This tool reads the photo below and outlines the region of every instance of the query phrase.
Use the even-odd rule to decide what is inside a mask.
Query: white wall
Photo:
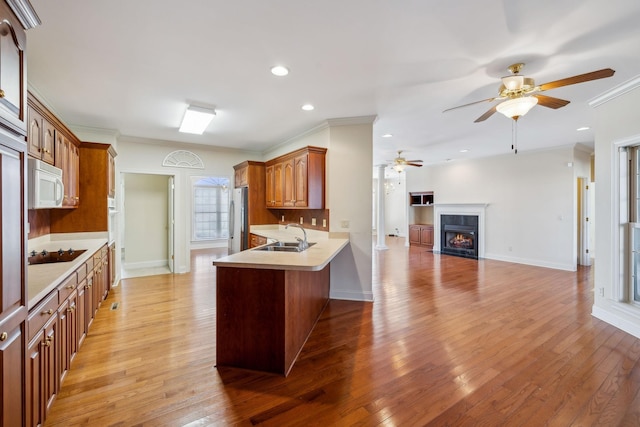
[[[188,145],[152,140],[120,139],[118,143],[118,155],[116,159],[116,180],[117,188],[121,188],[121,173],[138,173],[164,175],[171,175],[175,177],[175,273],[183,273],[190,271],[191,202],[191,176],[226,176],[233,180],[233,166],[246,160],[262,160],[260,153],[209,147],[197,145]],[[194,169],[174,167],[163,167],[162,162],[167,155],[176,150],[187,150],[193,152],[201,158],[204,164],[204,169]],[[119,226],[123,226],[123,218],[118,218]]]
[[[453,162],[441,165],[423,167],[407,175],[407,191],[424,191],[433,190],[435,204],[487,203],[486,215],[485,258],[575,271],[576,267],[575,231],[576,227],[574,167],[568,167],[569,162],[576,162],[572,145],[558,149],[510,154],[488,158]]]
[[[125,224],[123,245],[125,248],[124,267],[128,269],[155,267],[167,265],[168,257],[168,237],[167,233],[168,207],[168,175],[126,174],[124,182],[125,193],[124,208]]]
[[[640,338],[640,310],[627,303],[617,301],[618,264],[620,265],[620,250],[616,243],[618,230],[617,226],[616,207],[619,203],[614,187],[614,172],[612,165],[615,160],[615,144],[629,138],[640,138],[640,121],[638,117],[637,106],[640,101],[640,77],[602,96],[603,100],[594,101],[597,105],[595,109],[596,115],[595,138],[595,179],[597,186],[595,213],[597,218],[595,233],[596,240],[595,295],[592,313],[597,317],[608,322]]]
[[[371,171],[373,159],[372,149],[372,129],[373,117],[347,119],[332,119],[302,135],[285,142],[264,154],[265,161],[306,146],[327,147],[326,170],[326,208],[330,210],[329,226],[330,232],[349,233],[350,244],[331,262],[331,298],[373,301],[372,282],[372,210]],[[347,227],[342,226],[344,221],[349,222]]]

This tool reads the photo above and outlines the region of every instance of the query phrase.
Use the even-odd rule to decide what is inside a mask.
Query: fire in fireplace
[[[478,216],[472,215],[441,215],[441,253],[469,258],[478,259],[478,246],[477,242],[478,234]]]

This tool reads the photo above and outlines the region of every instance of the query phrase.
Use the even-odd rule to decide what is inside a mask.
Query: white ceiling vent
[[[162,165],[166,167],[179,167],[184,168],[203,169],[204,165],[200,157],[193,153],[189,151],[181,150],[177,150],[168,154],[165,158]]]

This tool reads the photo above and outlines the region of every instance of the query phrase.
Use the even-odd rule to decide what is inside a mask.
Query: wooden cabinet
[[[427,191],[423,192],[410,192],[410,206],[429,206],[433,205],[434,201],[434,195],[432,191]]]
[[[107,150],[108,154],[108,197],[114,198],[116,194],[116,176],[115,155],[115,151]]]
[[[115,263],[116,255],[116,250],[115,243],[112,243],[108,249],[108,254],[109,276],[109,290],[114,287],[117,274],[116,271],[116,261]]]
[[[26,214],[24,181],[26,161],[25,144],[0,133],[0,181],[2,188],[0,195],[0,228],[2,232],[2,241],[0,251],[0,378],[2,383],[0,409],[0,425],[6,426],[21,425],[25,422],[23,412],[15,409],[24,407],[26,372],[24,368],[27,345],[26,329],[27,309],[25,273],[26,269],[26,237],[25,228]]]
[[[88,333],[91,324],[102,301],[108,293],[108,263],[107,259],[108,249],[106,245],[99,250],[73,273],[67,277],[29,312],[25,334],[28,341],[26,356],[23,346],[21,362],[26,360],[26,409],[26,425],[31,426],[42,425],[59,389],[75,357]]]
[[[267,208],[289,208],[324,209],[325,201],[325,165],[326,149],[317,147],[306,147],[296,151],[266,162],[266,177],[267,187],[265,191]]]
[[[433,225],[425,224],[414,224],[409,226],[409,241],[411,245],[423,246],[429,249],[433,249],[434,239],[434,229]]]
[[[0,2],[0,125],[23,138],[26,134],[26,50],[26,36],[24,28],[14,12],[9,7],[6,2]],[[21,5],[21,17],[24,12],[28,13],[32,12],[30,5]],[[25,3],[19,1],[15,3]]]
[[[28,154],[33,157],[42,160],[47,163],[55,165],[55,127],[37,111],[29,105],[28,110],[27,142]]]
[[[250,248],[254,248],[263,245],[267,243],[267,238],[265,237],[254,234],[250,234]]]
[[[112,173],[111,169],[112,159],[116,156],[116,152],[109,144],[91,143],[83,142],[80,146],[75,161],[79,162],[79,173],[77,181],[82,183],[79,189],[79,204],[72,210],[55,209],[50,211],[51,220],[50,229],[52,233],[83,232],[100,232],[108,231],[108,199],[110,191],[109,187]]]
[[[61,132],[55,131],[55,166],[62,169],[63,174],[62,178],[64,186],[64,196],[62,204],[62,208],[75,208],[80,205],[79,190],[79,148]]]
[[[239,182],[248,187],[248,225],[273,224],[278,222],[275,213],[267,209],[265,198],[266,194],[265,189],[265,181],[266,175],[264,163],[255,161],[245,161],[234,166],[235,185],[237,186]]]

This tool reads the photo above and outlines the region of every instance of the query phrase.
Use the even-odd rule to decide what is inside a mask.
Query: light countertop
[[[44,250],[51,251],[56,251],[60,248],[64,250],[71,248],[75,250],[80,250],[85,249],[86,251],[73,261],[57,263],[28,265],[27,269],[28,289],[28,309],[32,308],[85,262],[91,257],[107,243],[107,238],[97,237],[93,234],[77,233],[77,235],[71,234],[64,235],[62,239],[50,238],[40,238],[29,241],[28,248],[29,253],[33,250],[40,251]]]
[[[250,249],[215,260],[213,264],[220,267],[231,267],[265,269],[298,270],[315,271],[322,270],[341,250],[349,244],[348,233],[333,234],[312,230],[306,230],[309,242],[316,242],[313,246],[302,252],[275,252]],[[302,231],[298,228],[291,227],[285,231],[284,227],[272,226],[252,226],[250,232],[267,238],[274,239],[284,242],[296,242],[295,236],[302,237]]]

